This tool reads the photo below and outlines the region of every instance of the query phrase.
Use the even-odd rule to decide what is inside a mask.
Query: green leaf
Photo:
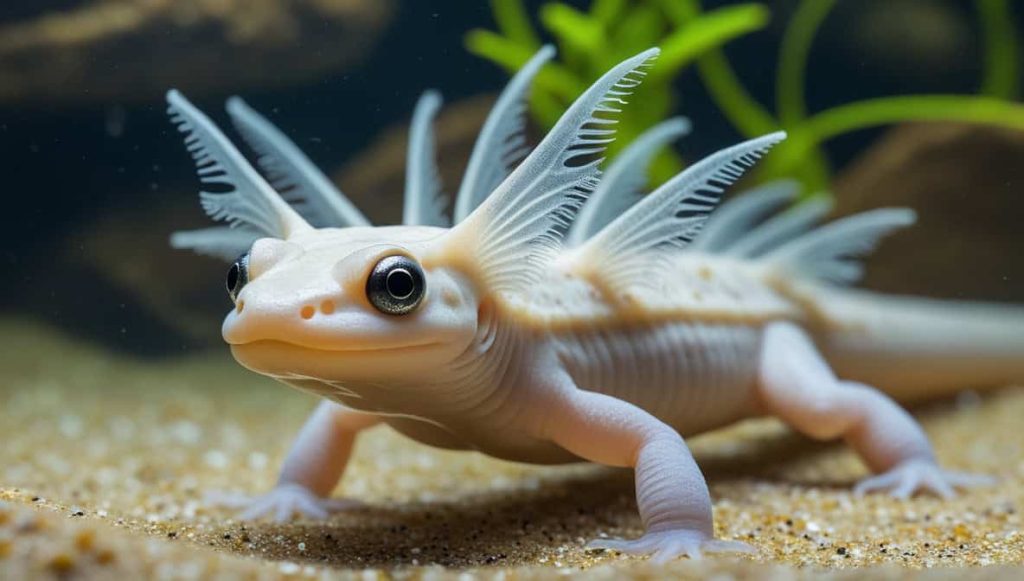
[[[540,14],[540,19],[542,23],[551,33],[557,37],[564,48],[580,52],[587,52],[600,49],[605,42],[604,30],[599,22],[570,6],[558,3],[549,3],[541,7]]]
[[[491,0],[491,9],[500,32],[509,39],[533,51],[539,49],[541,45],[540,39],[532,25],[522,0]]]
[[[749,137],[755,137],[778,130],[778,123],[768,111],[749,94],[736,75],[723,52],[716,47],[712,47],[696,60],[700,76],[713,100],[729,121],[743,134]],[[702,16],[700,0],[658,0],[659,5],[673,23],[682,30]],[[665,71],[673,71],[672,66],[666,66]],[[658,64],[652,70],[652,74],[656,74]]]
[[[652,47],[659,44],[664,33],[663,18],[659,11],[647,6],[638,6],[633,8],[617,23],[611,27],[611,44],[614,54],[613,60],[617,62],[622,59]]]
[[[532,53],[529,48],[489,30],[483,29],[474,29],[467,33],[465,39],[466,47],[471,53],[491,61],[511,72],[515,72],[528,61]]]
[[[627,0],[594,0],[591,6],[590,12],[591,18],[598,22],[607,29],[612,27],[615,21],[619,18],[626,6]]]
[[[668,16],[669,20],[677,26],[681,26],[693,19],[698,17],[703,11],[699,0],[658,0],[658,3],[664,13]]]
[[[652,78],[663,76],[671,76],[709,50],[720,47],[734,39],[762,28],[769,22],[770,14],[766,8],[759,4],[743,4],[714,10],[689,21],[666,38],[661,45],[662,53],[655,68],[651,72]]]
[[[510,72],[518,71],[533,55],[535,51],[516,43],[489,30],[475,29],[467,34],[465,42],[469,51],[498,65]],[[568,69],[556,63],[548,63],[538,74],[534,83],[536,87],[549,92],[568,103],[577,97],[584,89],[583,81],[579,79]]]

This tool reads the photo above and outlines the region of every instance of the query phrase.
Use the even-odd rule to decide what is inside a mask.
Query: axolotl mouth
[[[437,351],[443,344],[437,341],[384,345],[354,345],[350,348],[319,347],[278,340],[263,339],[244,343],[231,344],[231,350],[234,357],[241,365],[252,371],[280,379],[298,376],[317,378],[328,381],[334,381],[377,378],[386,378],[389,370],[396,375],[406,376],[410,373],[436,365]]]
[[[351,314],[340,320],[330,317],[307,317],[270,308],[256,312],[251,306],[243,312],[240,307],[228,313],[222,325],[222,337],[231,347],[252,346],[262,351],[269,348],[318,353],[328,356],[354,353],[389,352],[438,344],[444,338],[436,333],[419,332],[383,322],[369,315]]]

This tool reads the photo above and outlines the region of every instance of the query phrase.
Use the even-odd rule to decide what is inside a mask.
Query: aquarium
[[[1024,173],[1024,6],[1009,0],[585,0],[448,2],[400,0],[8,0],[0,10],[0,137],[7,171],[0,397],[0,579],[70,578],[766,578],[1021,577],[1024,565],[1024,445],[1017,427],[1024,411],[1024,263],[1019,259]]]

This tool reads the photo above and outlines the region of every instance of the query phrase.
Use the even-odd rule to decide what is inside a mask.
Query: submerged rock
[[[248,86],[279,86],[310,79],[350,64],[366,53],[391,18],[392,0],[94,0],[72,9],[56,11],[44,4],[32,18],[13,10],[19,18],[12,22],[0,22],[0,103],[143,101],[157,97],[171,85],[196,93],[243,89]]]
[[[1024,132],[983,126],[954,124],[914,124],[894,129],[859,159],[836,181],[837,213],[844,215],[885,206],[906,206],[918,211],[918,224],[895,235],[865,260],[868,270],[865,286],[882,291],[919,294],[948,298],[962,298],[1017,302],[1024,296],[1024,266],[1018,258],[1021,245],[1020,217],[1024,214],[1024,198],[1019,193],[1024,184]]]

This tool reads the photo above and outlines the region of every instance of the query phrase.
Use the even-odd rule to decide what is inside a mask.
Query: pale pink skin
[[[302,231],[285,241],[267,239],[257,242],[251,253],[251,282],[239,293],[238,307],[225,320],[223,334],[238,361],[250,369],[330,399],[319,406],[302,429],[282,467],[278,487],[263,496],[220,499],[243,510],[244,518],[305,516],[318,519],[354,503],[329,497],[342,475],[358,433],[382,422],[423,443],[451,449],[472,449],[515,461],[553,463],[583,460],[635,470],[638,509],[647,532],[638,540],[596,540],[591,546],[667,558],[710,551],[751,551],[745,543],[714,539],[709,489],[683,438],[749,417],[773,415],[816,440],[844,438],[877,475],[859,483],[856,492],[886,491],[903,499],[921,490],[952,497],[955,488],[982,482],[987,479],[941,470],[923,429],[893,399],[871,386],[838,379],[815,345],[833,345],[831,338],[803,330],[800,316],[773,316],[747,323],[706,318],[697,322],[679,318],[554,326],[528,325],[492,304],[473,276],[437,258],[435,245],[447,231],[423,226]],[[363,296],[365,277],[377,259],[400,252],[424,263],[429,295],[413,314],[395,317],[377,312]],[[557,285],[565,276],[553,273],[537,285]],[[763,272],[749,281],[768,290]]]

